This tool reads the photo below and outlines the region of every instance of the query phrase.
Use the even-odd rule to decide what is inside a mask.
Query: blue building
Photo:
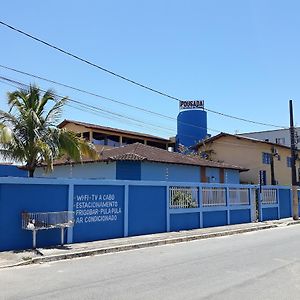
[[[100,155],[99,160],[85,160],[81,163],[77,163],[64,160],[56,162],[52,173],[46,173],[42,167],[38,168],[35,173],[35,177],[66,178],[83,178],[123,180],[141,180],[160,181],[193,182],[228,183],[232,183],[236,184],[240,183],[240,178],[239,173],[247,170],[238,166],[201,159],[199,156],[191,156],[173,152],[146,145],[139,143],[129,145],[105,150]]]
[[[180,111],[177,118],[177,125],[176,148],[177,152],[180,148],[180,145],[188,149],[207,137],[207,114],[204,108],[204,101],[200,101],[180,101]]]
[[[27,171],[23,169],[18,166],[11,164],[6,164],[2,163],[1,165],[0,163],[0,177],[28,177],[28,173]]]

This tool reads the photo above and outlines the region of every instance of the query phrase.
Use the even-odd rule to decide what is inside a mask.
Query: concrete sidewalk
[[[265,222],[251,223],[235,225],[198,229],[186,231],[164,233],[114,239],[81,243],[69,244],[62,247],[40,248],[34,250],[12,251],[0,252],[0,268],[4,268],[29,264],[47,262],[86,256],[117,252],[148,247],[170,244],[208,238],[231,235],[248,232],[273,228],[281,226],[286,226],[296,224],[300,224],[300,220],[294,221],[290,218],[286,219]]]

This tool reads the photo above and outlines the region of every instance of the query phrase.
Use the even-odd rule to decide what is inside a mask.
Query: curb
[[[198,240],[227,236],[238,234],[275,228],[282,226],[278,224],[266,224],[254,227],[239,229],[234,229],[230,230],[211,233],[205,233],[193,235],[188,235],[179,237],[156,240],[130,244],[110,247],[93,249],[62,254],[51,255],[38,257],[19,262],[11,265],[0,266],[0,269],[2,269],[26,265],[57,261],[75,258],[114,253],[138,249],[153,247]],[[300,224],[300,220],[296,221],[292,221],[286,224],[286,226]]]
[[[295,220],[293,221],[292,221],[286,224],[286,226],[288,226],[300,224],[300,220]]]
[[[84,257],[112,253],[120,252],[137,249],[166,245],[184,242],[205,239],[217,237],[228,236],[237,234],[250,232],[268,229],[274,228],[279,226],[272,224],[268,225],[264,225],[250,228],[238,229],[231,230],[212,233],[203,234],[172,238],[150,241],[139,243],[118,246],[102,248],[69,253],[64,254],[52,255],[34,258],[30,260],[13,265],[11,267],[18,266],[33,264],[63,260],[70,259],[78,257]]]
[[[24,261],[23,261],[13,264],[6,265],[0,266],[0,269],[5,269],[15,267],[29,265],[33,263],[32,260],[32,259]]]

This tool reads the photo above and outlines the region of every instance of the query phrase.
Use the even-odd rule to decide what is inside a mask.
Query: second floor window
[[[292,164],[292,158],[291,157],[287,157],[287,167],[291,168]]]
[[[271,162],[271,155],[272,154],[268,153],[263,152],[262,155],[262,163],[265,164],[270,164]]]
[[[277,144],[280,144],[285,145],[285,138],[276,138],[276,140],[275,140]]]

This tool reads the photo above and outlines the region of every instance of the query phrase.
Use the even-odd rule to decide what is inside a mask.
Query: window
[[[285,145],[285,138],[276,138],[275,141],[278,145],[279,144]]]
[[[292,164],[292,158],[291,157],[287,157],[287,167],[291,168]]]
[[[120,145],[120,140],[119,136],[115,136],[112,135],[108,136],[107,135],[107,139],[106,143],[108,146],[119,147]]]
[[[96,132],[93,132],[92,134],[93,140],[93,144],[98,145],[104,145],[108,144],[106,142],[107,138],[104,134]]]
[[[83,131],[82,136],[85,140],[89,140],[90,138],[90,133],[88,132],[84,132]]]
[[[262,155],[262,163],[265,164],[271,164],[271,155],[272,154],[263,152]]]

